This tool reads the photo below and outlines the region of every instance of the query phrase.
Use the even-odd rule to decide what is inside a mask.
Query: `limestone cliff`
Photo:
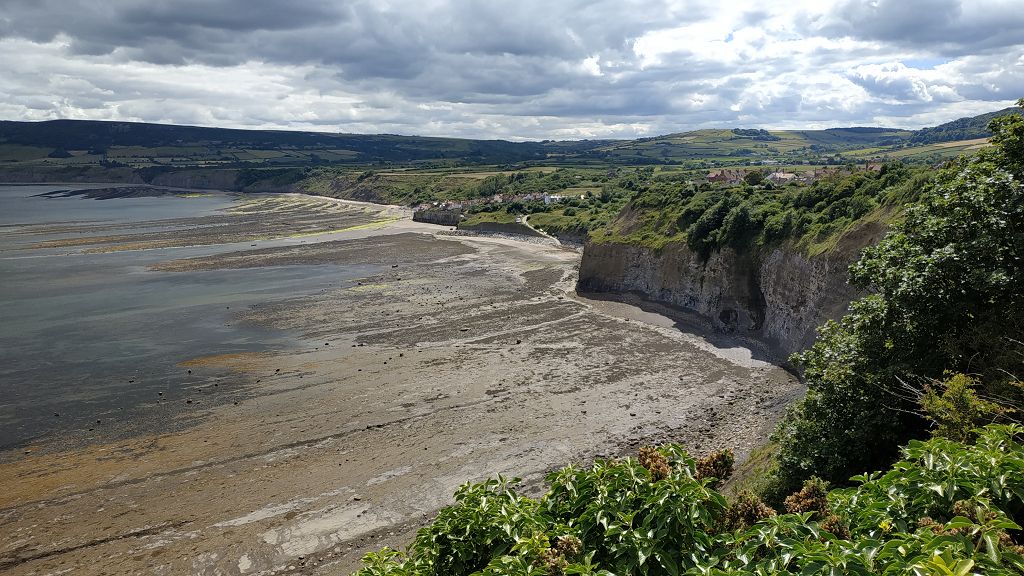
[[[683,243],[671,244],[659,250],[634,245],[613,243],[589,243],[585,246],[580,269],[578,289],[582,292],[603,292],[636,293],[648,299],[687,309],[704,317],[720,330],[763,342],[774,352],[782,356],[801,350],[814,341],[816,328],[827,320],[842,317],[850,301],[864,294],[847,283],[849,265],[855,261],[863,248],[880,240],[885,228],[873,222],[846,234],[834,249],[816,256],[808,256],[803,251],[787,246],[772,247],[742,253],[730,248],[712,254],[707,262]]]

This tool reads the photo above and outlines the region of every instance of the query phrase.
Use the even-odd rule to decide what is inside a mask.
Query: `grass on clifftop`
[[[484,223],[512,224],[516,222],[517,215],[503,210],[492,212],[483,212],[473,213],[467,216],[467,218],[460,222],[460,226],[472,226]]]

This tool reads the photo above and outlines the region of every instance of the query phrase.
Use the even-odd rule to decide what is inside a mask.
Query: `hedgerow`
[[[1019,520],[1024,509],[1024,428],[1016,425],[992,425],[978,431],[974,445],[941,438],[912,442],[902,450],[903,458],[887,472],[855,477],[858,486],[826,492],[824,480],[814,479],[787,501],[788,513],[778,514],[746,492],[730,503],[712,487],[719,479],[698,474],[698,462],[675,444],[642,451],[640,459],[599,460],[588,468],[568,466],[548,476],[549,490],[539,500],[520,495],[511,488],[517,481],[501,478],[464,486],[455,494],[455,504],[441,511],[434,523],[422,529],[405,554],[388,549],[367,555],[358,576],[680,575],[720,576],[745,574],[914,575],[926,576],[979,574],[1024,575]]]

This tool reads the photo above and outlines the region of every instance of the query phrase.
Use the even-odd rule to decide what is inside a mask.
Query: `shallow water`
[[[178,196],[105,200],[74,198],[40,198],[33,195],[69,186],[0,186],[0,451],[36,440],[79,442],[105,435],[121,436],[180,427],[187,412],[197,412],[198,402],[185,408],[183,399],[202,393],[204,407],[238,397],[250,383],[230,373],[196,369],[192,375],[178,363],[200,356],[274,350],[298,345],[292,335],[233,323],[231,311],[280,299],[316,293],[331,286],[343,286],[373,271],[367,266],[296,266],[192,272],[157,272],[147,267],[159,261],[238,250],[240,243],[91,254],[74,250],[28,248],[33,243],[68,236],[56,228],[25,226],[49,223],[117,222],[159,227],[161,220],[207,216],[230,206],[238,198],[225,194],[184,198]]]
[[[187,198],[169,197],[126,198],[115,200],[99,201],[77,197],[63,198],[38,198],[38,194],[60,190],[76,190],[111,187],[118,184],[60,184],[54,185],[0,185],[0,226],[62,222],[138,222],[155,219],[166,219],[207,214],[230,205],[235,196],[227,194],[198,194]]]

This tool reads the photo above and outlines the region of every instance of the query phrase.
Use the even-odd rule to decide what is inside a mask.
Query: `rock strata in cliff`
[[[849,265],[855,261],[863,248],[881,239],[885,228],[870,223],[844,236],[835,249],[812,257],[795,248],[782,246],[741,253],[731,248],[714,253],[706,260],[682,243],[671,244],[659,250],[634,245],[614,243],[586,244],[582,258],[578,288],[582,292],[636,293],[647,299],[683,308],[703,316],[721,331],[763,342],[776,354],[784,357],[813,343],[816,328],[829,319],[839,319],[846,311],[849,303],[864,293],[847,283]]]

